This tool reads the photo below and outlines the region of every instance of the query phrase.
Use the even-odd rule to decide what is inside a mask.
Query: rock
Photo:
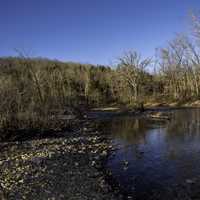
[[[101,154],[103,156],[107,156],[108,155],[107,151],[104,150]]]
[[[91,166],[95,166],[96,162],[94,161],[92,161],[91,164]]]
[[[75,162],[75,165],[76,167],[80,165],[79,164],[78,162]]]
[[[21,183],[24,183],[23,179],[22,179],[17,182]]]
[[[194,180],[190,179],[186,179],[186,183],[190,184],[194,184],[196,182]]]
[[[126,166],[124,166],[123,169],[125,171],[129,168]]]
[[[63,120],[73,120],[77,117],[74,115],[58,115],[57,118]]]
[[[125,160],[124,162],[123,160],[123,164],[126,166],[128,166],[129,162]]]
[[[124,164],[123,169],[125,172],[128,168],[129,162],[127,161],[123,161],[123,166]]]

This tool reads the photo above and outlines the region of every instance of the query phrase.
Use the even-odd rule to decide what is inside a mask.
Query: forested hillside
[[[176,38],[169,42],[167,46],[157,50],[156,54],[156,58],[152,59],[140,57],[140,54],[134,51],[129,51],[123,54],[117,61],[116,66],[105,66],[67,62],[69,63],[38,58],[10,57],[0,59],[0,108],[1,120],[0,124],[1,128],[14,126],[14,128],[23,127],[50,127],[51,118],[56,113],[66,110],[66,107],[92,107],[112,105],[136,106],[139,104],[151,101],[167,102],[172,101],[178,102],[198,99],[200,95],[200,53],[199,49],[200,35],[200,22],[197,17],[193,17],[193,31],[191,36],[177,35]]]

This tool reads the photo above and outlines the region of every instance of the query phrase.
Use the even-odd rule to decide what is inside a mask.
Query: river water
[[[170,121],[164,121],[152,120],[144,118],[122,117],[104,120],[101,124],[102,125],[102,129],[112,135],[113,140],[113,144],[117,149],[109,158],[106,166],[112,173],[115,180],[120,184],[122,189],[128,196],[138,200],[155,199],[200,199],[200,109],[184,109],[173,111],[172,117]]]

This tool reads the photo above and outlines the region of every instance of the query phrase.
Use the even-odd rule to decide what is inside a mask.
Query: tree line
[[[66,107],[87,107],[106,106],[112,104],[130,106],[135,106],[139,103],[144,103],[150,100],[158,101],[187,101],[193,99],[198,99],[200,96],[200,21],[198,16],[192,16],[192,34],[188,36],[180,34],[170,41],[166,47],[160,48],[156,51],[156,56],[154,59],[144,58],[136,51],[128,51],[119,58],[115,66],[107,66],[86,64],[67,62],[67,63],[58,61],[38,58],[14,57],[0,58],[0,127],[4,127],[17,126],[13,128],[26,126],[49,127],[50,122],[49,118],[52,114],[66,109]]]

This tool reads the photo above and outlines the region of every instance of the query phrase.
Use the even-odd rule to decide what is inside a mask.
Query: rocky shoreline
[[[158,110],[149,110],[143,113],[139,112],[91,112],[83,119],[76,122],[73,131],[53,132],[38,135],[31,132],[29,138],[28,132],[20,137],[16,136],[15,140],[7,142],[0,142],[1,151],[0,156],[0,199],[5,200],[37,199],[59,200],[65,199],[72,200],[104,200],[130,199],[127,195],[122,193],[118,184],[113,178],[111,173],[104,167],[107,158],[115,149],[111,144],[113,139],[101,131],[94,122],[95,119],[102,119],[122,116],[126,115],[146,117],[153,117]],[[163,117],[162,109],[156,117]]]
[[[81,126],[77,132],[66,132],[61,138],[49,138],[37,140],[33,140],[18,142],[1,143],[0,146],[1,150],[0,157],[0,199],[10,200],[33,199],[42,200],[46,199],[53,200],[60,200],[64,199],[73,200],[84,200],[121,199],[123,198],[118,189],[112,185],[111,176],[104,168],[104,163],[110,152],[114,150],[110,143],[110,138],[97,130],[91,122],[85,121]]]

